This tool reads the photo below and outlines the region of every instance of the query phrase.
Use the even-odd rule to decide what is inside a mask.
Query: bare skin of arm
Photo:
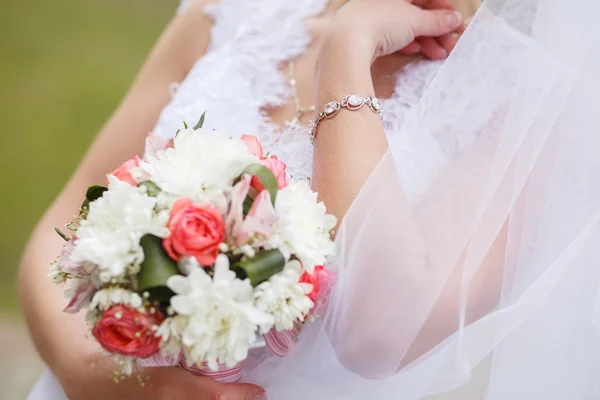
[[[210,380],[190,376],[174,367],[143,371],[151,378],[145,388],[141,388],[135,379],[126,380],[115,387],[109,379],[108,374],[114,366],[102,359],[98,345],[86,337],[87,328],[83,314],[72,315],[61,312],[66,305],[62,289],[50,284],[47,277],[48,264],[58,255],[64,242],[53,231],[53,227],[61,227],[77,213],[86,190],[91,184],[105,184],[105,175],[126,160],[142,152],[145,137],[154,126],[162,109],[170,101],[169,84],[183,80],[192,66],[205,52],[209,44],[212,22],[202,11],[208,0],[191,1],[185,12],[175,17],[155,46],[124,99],[96,139],[75,173],[39,223],[29,241],[21,262],[18,281],[19,294],[29,327],[38,351],[43,359],[56,375],[70,399],[143,398],[148,399],[179,398],[208,399],[226,393],[232,398],[254,398],[254,393],[262,393],[262,389],[249,385],[223,385]]]

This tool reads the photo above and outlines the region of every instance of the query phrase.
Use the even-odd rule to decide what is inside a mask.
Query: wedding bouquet
[[[238,379],[249,350],[263,340],[273,353],[282,357],[293,342],[300,326],[324,304],[334,276],[323,267],[333,248],[330,232],[336,222],[305,181],[288,181],[285,164],[275,156],[265,157],[256,137],[245,135],[240,140],[201,130],[203,118],[196,127],[181,129],[171,141],[152,136],[147,137],[145,157],[127,161],[106,177],[109,185],[89,187],[79,214],[66,226],[72,233],[68,235],[56,229],[66,242],[61,254],[51,266],[50,276],[55,283],[68,286],[66,293],[70,300],[65,312],[74,313],[84,310],[93,336],[107,353],[117,358],[120,376],[131,374],[136,363],[148,366],[180,365],[189,371],[227,381]]]

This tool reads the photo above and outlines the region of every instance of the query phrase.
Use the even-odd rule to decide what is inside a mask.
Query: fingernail
[[[254,399],[257,400],[267,400],[267,396],[266,392],[261,392],[263,393],[258,393],[255,397]]]
[[[457,11],[449,13],[446,15],[448,26],[451,28],[455,28],[459,26],[462,22],[463,18],[461,13]]]

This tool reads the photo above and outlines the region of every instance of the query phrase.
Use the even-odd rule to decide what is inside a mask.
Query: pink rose
[[[104,312],[92,331],[93,335],[99,343],[106,351],[125,355],[146,358],[151,356],[159,351],[161,339],[155,335],[153,327],[161,324],[164,318],[158,310],[152,315],[148,312],[142,313],[122,305],[116,305]]]
[[[128,183],[133,186],[137,186],[138,182],[134,179],[131,173],[132,169],[136,168],[140,166],[141,159],[137,155],[133,158],[125,162],[118,168],[111,172],[111,174],[120,180]]]
[[[163,246],[171,258],[178,261],[184,256],[194,257],[201,266],[212,266],[219,253],[219,245],[224,241],[225,233],[224,223],[221,214],[213,206],[195,204],[188,198],[181,198],[175,202],[167,225],[172,234],[163,240]]]
[[[263,156],[263,150],[261,145],[257,138],[254,136],[243,134],[241,139],[245,144],[249,152],[259,158],[262,165],[268,168],[273,173],[277,180],[278,188],[281,189],[287,186],[286,164],[279,160],[277,156],[274,155],[267,158]],[[264,190],[264,186],[257,177],[253,177],[251,185],[253,187],[259,192]]]

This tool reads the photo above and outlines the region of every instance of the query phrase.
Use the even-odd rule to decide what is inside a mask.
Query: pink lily
[[[237,238],[239,246],[240,245],[247,241],[249,237],[257,234],[264,238],[268,238],[274,233],[274,225],[278,219],[272,204],[269,192],[265,190],[262,190],[255,199],[242,225]],[[256,245],[261,245],[257,243]]]
[[[239,246],[246,244],[251,237],[257,234],[266,238],[271,236],[273,232],[273,226],[277,219],[276,214],[271,201],[269,191],[264,191],[260,192],[255,199],[246,217],[243,216],[243,204],[249,192],[251,179],[251,175],[244,175],[240,181],[235,185],[231,194],[231,200],[230,209],[225,218],[225,224],[227,235],[235,246]]]
[[[144,160],[146,160],[150,157],[156,157],[159,151],[163,151],[169,148],[173,148],[173,140],[165,138],[149,133],[146,138],[145,145]]]
[[[240,137],[248,149],[248,152],[254,155],[259,159],[261,164],[268,168],[274,175],[276,177],[279,190],[287,186],[287,181],[286,164],[279,160],[278,157],[273,155],[269,157],[264,156],[261,144],[255,136],[245,134]],[[253,187],[259,192],[264,190],[264,186],[257,177],[253,177],[251,185]]]
[[[96,289],[91,280],[92,279],[84,279],[76,283],[77,287],[74,290],[74,294],[66,308],[64,310],[65,313],[75,314],[81,310],[84,306],[92,297],[96,290]]]

